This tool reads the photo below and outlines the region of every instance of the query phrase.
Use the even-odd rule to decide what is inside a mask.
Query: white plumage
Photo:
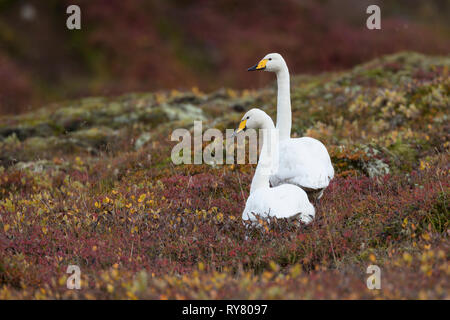
[[[262,218],[274,217],[278,218],[299,219],[305,223],[310,223],[313,219],[315,215],[315,210],[313,206],[309,201],[306,192],[297,186],[288,184],[284,184],[277,187],[270,187],[260,188],[251,193],[247,200],[245,208],[243,212],[242,218],[244,221],[248,220],[256,222],[257,220],[256,213]]]
[[[271,186],[276,186],[284,184],[294,184],[304,189],[313,196],[311,198],[320,198],[324,189],[328,186],[330,181],[334,176],[334,171],[330,157],[325,146],[318,140],[310,137],[294,138],[290,138],[292,121],[290,91],[290,78],[288,68],[282,56],[276,53],[272,53],[267,55],[255,66],[248,70],[262,70],[276,73],[277,79],[277,122],[276,127],[279,131],[279,137],[280,141],[279,148],[280,153],[279,164],[279,169],[270,179]]]
[[[258,109],[252,109],[245,114],[236,133],[248,129],[261,129],[263,135],[261,152],[252,182],[250,192],[242,217],[243,220],[258,221],[258,216],[263,219],[271,217],[294,219],[298,219],[306,223],[310,223],[313,219],[315,215],[315,210],[313,206],[309,201],[306,192],[296,185],[289,184],[285,184],[275,187],[270,187],[269,179],[278,165],[275,164],[279,154],[277,149],[279,142],[278,138],[268,135],[272,132],[277,133],[272,120],[266,113]]]
[[[284,183],[294,184],[301,187],[316,190],[326,188],[334,175],[334,170],[329,155],[325,146],[318,140],[308,137],[293,139],[287,139],[280,141],[279,148],[280,155],[279,164],[279,169],[270,179],[271,186],[277,186]]]

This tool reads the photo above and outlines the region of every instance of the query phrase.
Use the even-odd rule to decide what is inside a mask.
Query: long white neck
[[[250,192],[251,193],[260,188],[270,188],[269,178],[273,173],[274,169],[278,164],[278,130],[276,130],[272,120],[268,117],[271,121],[266,121],[266,124],[261,128],[260,133],[260,142],[262,146],[259,159],[251,185]]]
[[[291,110],[290,87],[290,78],[288,69],[286,65],[276,72],[277,80],[277,118],[276,127],[279,131],[279,136],[280,140],[286,139],[290,138],[291,134],[291,127],[292,119]]]

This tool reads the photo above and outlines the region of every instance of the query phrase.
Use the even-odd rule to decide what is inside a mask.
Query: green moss
[[[79,144],[88,146],[94,148],[99,148],[105,145],[110,141],[116,137],[117,133],[113,130],[107,127],[93,127],[91,128],[77,131],[71,134],[70,136],[78,141]]]
[[[406,171],[410,171],[414,165],[418,163],[418,151],[411,145],[409,143],[398,140],[396,143],[389,147],[389,151],[395,156],[393,160],[395,165],[402,170]]]
[[[448,199],[448,191],[446,192],[441,192],[438,196],[430,212],[425,213],[425,217],[419,228],[419,232],[428,230],[429,226],[431,226],[432,230],[439,233],[446,233],[449,227],[450,217],[449,211],[450,209],[450,205]]]

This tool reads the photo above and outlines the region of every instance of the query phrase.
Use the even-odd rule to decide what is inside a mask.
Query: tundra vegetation
[[[30,113],[0,118],[0,299],[336,299],[382,298],[387,299],[448,299],[450,286],[449,245],[449,153],[450,58],[427,56],[411,52],[404,52],[372,60],[347,71],[293,76],[292,83],[293,133],[315,137],[327,146],[337,173],[317,206],[316,220],[310,225],[290,225],[283,221],[274,221],[260,230],[246,231],[241,219],[255,165],[173,165],[170,156],[175,142],[170,141],[171,132],[177,128],[192,129],[194,120],[203,120],[203,130],[234,128],[245,111],[252,107],[262,108],[275,119],[276,83],[259,90],[243,91],[224,89],[206,94],[195,88],[187,92],[169,91],[129,94],[111,98],[93,97],[51,104]],[[369,290],[366,285],[368,265],[378,265],[381,270],[381,290]],[[81,272],[81,289],[68,290],[66,286],[68,265],[79,265]]]

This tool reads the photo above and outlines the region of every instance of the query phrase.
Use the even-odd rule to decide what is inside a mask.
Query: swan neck
[[[278,141],[279,137],[278,130],[274,128],[272,121],[272,126],[260,129],[260,133],[259,137],[261,146],[261,150],[258,163],[255,172],[251,185],[250,194],[256,190],[260,188],[269,188],[270,184],[269,180],[271,175],[273,174],[274,169],[278,163]]]
[[[279,134],[280,140],[290,138],[291,132],[291,127],[292,119],[291,110],[290,87],[290,77],[287,65],[276,73],[277,79],[277,121],[276,126],[279,130]]]

